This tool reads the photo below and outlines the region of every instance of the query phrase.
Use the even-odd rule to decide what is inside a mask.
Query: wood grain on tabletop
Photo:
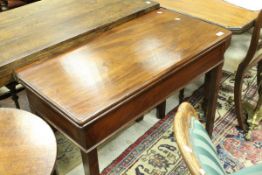
[[[51,128],[43,120],[36,116],[28,112],[20,110],[14,109],[4,108],[0,108],[0,174],[5,175],[46,175],[51,174],[54,167],[57,153],[57,146],[55,137],[53,132]]]
[[[86,39],[107,28],[116,25],[154,9],[159,8],[159,4],[154,2],[148,3],[143,0],[124,0],[76,0],[43,0],[34,3],[1,13],[0,18],[0,86],[5,85],[11,81],[13,71],[17,68],[41,59],[47,59],[59,53],[63,53],[66,49],[70,49],[74,45],[78,44]]]
[[[223,28],[213,25],[176,13],[162,9],[150,13],[105,32],[98,37],[89,41],[83,46],[40,64],[30,65],[23,68],[17,72],[17,77],[22,83],[53,104],[75,122],[82,125],[109,109],[120,104],[138,91],[144,90],[165,75],[180,68],[195,59],[200,54],[207,52],[210,47],[214,47],[225,40],[229,40],[231,33]],[[217,36],[217,32],[223,32],[223,36]]]

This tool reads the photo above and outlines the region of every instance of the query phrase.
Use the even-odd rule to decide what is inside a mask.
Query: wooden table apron
[[[223,55],[228,43],[221,43],[220,45],[209,50],[205,54],[201,55],[194,59],[189,64],[185,65],[180,69],[176,70],[162,78],[157,82],[146,89],[141,90],[122,102],[122,103],[110,110],[106,111],[97,118],[89,122],[83,126],[80,126],[71,121],[61,112],[46,100],[41,97],[26,84],[22,82],[26,87],[29,101],[32,111],[41,116],[51,124],[51,125],[64,134],[81,148],[86,153],[95,148],[106,139],[108,138],[116,132],[125,127],[128,123],[133,121],[148,110],[152,108],[164,100],[174,91],[181,88],[187,84],[192,80],[198,77],[203,73],[212,72],[213,69],[223,64]],[[212,123],[214,119],[214,115],[209,117],[208,123]]]

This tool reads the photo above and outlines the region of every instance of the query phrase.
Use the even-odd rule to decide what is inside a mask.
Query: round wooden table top
[[[42,119],[28,112],[20,110],[14,109],[4,108],[0,108],[0,174],[7,175],[47,175],[51,174],[55,164],[57,149],[56,139],[52,130]]]

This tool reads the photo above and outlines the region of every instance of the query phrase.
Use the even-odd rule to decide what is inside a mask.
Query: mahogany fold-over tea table
[[[19,82],[25,86],[32,111],[41,116],[55,128],[72,140],[81,150],[85,173],[94,175],[99,174],[97,151],[97,146],[154,107],[162,102],[174,91],[181,88],[202,74],[207,74],[206,89],[206,102],[207,130],[212,134],[218,92],[222,69],[224,53],[230,42],[231,32],[220,27],[167,10],[161,9],[149,13],[114,28],[101,34],[97,38],[86,40],[85,44],[45,62],[30,65],[18,70],[16,75]]]

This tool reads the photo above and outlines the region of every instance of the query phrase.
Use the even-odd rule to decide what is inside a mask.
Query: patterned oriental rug
[[[176,108],[175,108],[166,115],[166,117],[158,122],[141,137],[127,149],[107,167],[102,171],[101,175],[185,175],[189,174],[189,173],[180,155],[173,133],[173,118],[175,114]],[[227,173],[232,173],[244,167],[247,167],[255,164],[262,163],[262,127],[257,128],[252,134],[251,141],[246,141],[244,133],[236,127],[237,124],[236,115],[234,111],[233,92],[234,82],[234,75],[230,73],[224,72],[218,99],[217,109],[214,132],[213,133],[213,141],[217,148],[221,162],[222,162]],[[77,148],[62,136],[58,133],[58,143],[60,148],[58,151],[58,159],[57,164],[59,173],[62,168],[64,170],[69,169],[81,163],[79,151]],[[245,78],[244,92],[247,100],[251,103],[255,104],[258,97],[257,92],[256,79],[255,74],[255,70],[252,70]],[[201,87],[192,94],[193,95],[186,100],[191,102],[196,108],[200,105],[203,95],[203,88]]]

